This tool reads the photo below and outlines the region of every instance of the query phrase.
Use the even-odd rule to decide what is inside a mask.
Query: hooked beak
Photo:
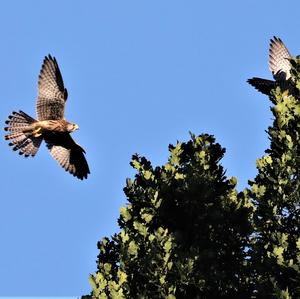
[[[74,126],[74,131],[79,129],[79,127],[76,123]]]

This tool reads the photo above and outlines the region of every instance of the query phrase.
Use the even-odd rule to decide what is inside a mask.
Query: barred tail
[[[3,129],[9,132],[5,137],[6,140],[10,140],[9,146],[13,146],[13,151],[19,151],[20,156],[24,153],[25,157],[31,156],[35,156],[43,139],[42,137],[34,137],[30,131],[26,132],[26,129],[28,129],[32,123],[36,122],[36,120],[28,115],[22,111],[17,112],[13,111],[11,115],[9,115],[8,120],[5,122],[8,126]]]

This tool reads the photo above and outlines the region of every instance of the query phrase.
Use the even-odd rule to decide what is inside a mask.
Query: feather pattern
[[[290,64],[289,59],[293,58],[292,57],[284,44],[281,39],[274,36],[270,41],[269,56],[269,68],[273,75],[275,80],[286,80],[290,78]]]
[[[44,60],[40,73],[39,77],[38,86],[38,96],[36,106],[38,120],[56,120],[64,118],[65,103],[67,99],[67,91],[64,87],[62,76],[57,63],[56,59],[49,54]]]
[[[292,94],[294,94],[296,90],[292,81],[290,72],[291,68],[289,60],[292,58],[288,50],[280,38],[274,36],[270,41],[269,56],[269,68],[275,80],[276,81],[254,77],[246,81],[259,91],[264,94],[270,96],[271,90],[279,86],[283,90],[288,90]]]
[[[42,67],[40,72],[38,84],[38,96],[36,106],[38,120],[36,120],[25,113],[21,111],[12,113],[8,118],[5,129],[7,132],[4,139],[9,140],[9,145],[12,146],[13,150],[25,155],[25,157],[34,156],[37,152],[42,141],[45,140],[51,155],[65,170],[81,180],[86,179],[90,172],[88,164],[85,158],[85,150],[73,140],[70,133],[78,129],[78,126],[65,120],[64,115],[65,103],[68,96],[67,90],[64,86],[62,77],[56,59],[50,55],[44,58]]]
[[[31,127],[29,126],[37,121],[22,111],[18,112],[13,112],[8,118],[6,122],[8,126],[4,128],[9,134],[5,135],[5,139],[10,141],[9,145],[12,146],[14,151],[19,151],[20,155],[24,154],[25,157],[31,156],[35,156],[38,150],[43,139],[40,137],[34,137],[31,133],[27,132],[28,133],[22,132]]]
[[[74,176],[82,180],[82,179],[87,178],[87,176],[90,172],[89,167],[85,158],[84,153],[85,153],[84,149],[80,146],[74,141],[69,133],[65,132],[62,133],[58,132],[53,133],[49,132],[50,133],[44,135],[45,140],[48,148],[52,156],[63,168]]]

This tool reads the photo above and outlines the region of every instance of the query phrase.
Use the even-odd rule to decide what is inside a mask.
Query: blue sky
[[[245,82],[252,76],[271,78],[267,63],[269,40],[273,35],[281,37],[293,55],[300,54],[298,1],[288,1],[289,5],[281,1],[160,1],[95,1],[3,1],[0,12],[0,65],[1,101],[0,118],[3,124],[11,111],[21,109],[34,117],[38,76],[43,58],[49,53],[57,58],[69,95],[66,110],[66,118],[79,124],[80,130],[72,134],[73,138],[86,149],[91,174],[87,181],[79,181],[59,167],[43,145],[34,159],[26,159],[11,151],[3,137],[0,142],[1,151],[0,232],[1,240],[0,263],[0,296],[79,296],[90,292],[88,276],[96,270],[97,241],[105,236],[109,236],[118,230],[117,223],[120,207],[127,202],[123,192],[126,177],[133,177],[134,173],[129,164],[132,154],[138,153],[150,159],[154,166],[164,164],[168,157],[168,144],[188,140],[190,131],[196,134],[212,133],[227,151],[222,163],[227,170],[227,176],[238,176],[240,190],[256,175],[255,160],[262,156],[269,143],[265,131],[272,121],[269,101]]]

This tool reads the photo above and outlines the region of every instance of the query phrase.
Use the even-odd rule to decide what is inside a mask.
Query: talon
[[[32,134],[34,137],[40,137],[42,135],[41,131],[41,127],[39,127],[33,131]]]

